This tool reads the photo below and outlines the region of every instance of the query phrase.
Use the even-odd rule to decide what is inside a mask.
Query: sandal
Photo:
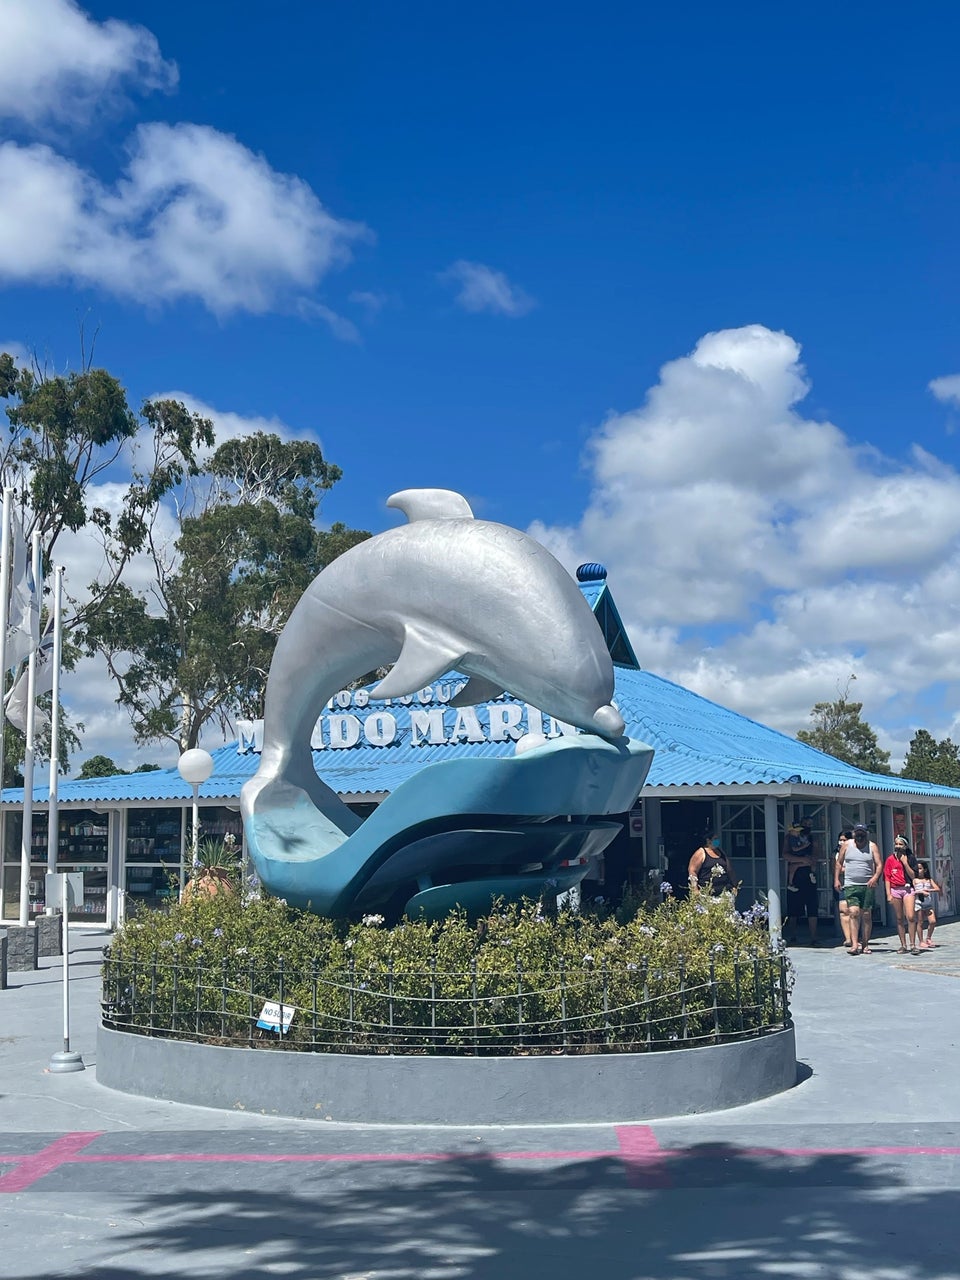
[[[872,948],[868,945],[864,945],[861,949],[861,954],[872,954]]]
[[[861,954],[862,948],[858,945],[852,948],[851,947],[849,954],[852,956],[856,956]]]
[[[904,947],[899,947],[898,950],[898,954],[908,954],[908,948]]]

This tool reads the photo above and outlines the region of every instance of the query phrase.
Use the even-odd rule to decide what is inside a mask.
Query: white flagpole
[[[23,770],[23,816],[21,850],[20,901],[19,923],[22,928],[29,923],[29,884],[32,846],[33,802],[35,703],[37,648],[33,647],[29,657],[28,667],[26,737]],[[35,530],[32,537],[32,560],[34,587],[39,602],[41,587],[40,577],[41,565],[40,530]]]
[[[5,719],[2,708],[6,687],[6,667],[7,633],[9,622],[10,562],[11,521],[13,498],[13,487],[4,487],[0,520],[0,790],[5,766]],[[0,802],[0,857],[6,846],[5,815]],[[0,885],[0,904],[2,904],[3,891]]]
[[[57,869],[59,838],[58,809],[59,736],[60,681],[62,650],[62,586],[63,566],[56,566],[54,573],[53,602],[53,650],[52,654],[53,674],[50,749],[47,860],[48,871],[54,873]],[[64,922],[66,918],[67,905],[64,901]]]

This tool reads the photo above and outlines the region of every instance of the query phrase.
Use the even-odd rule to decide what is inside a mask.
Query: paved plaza
[[[45,960],[39,973],[11,975],[12,988],[0,994],[0,1276],[107,1278],[162,1276],[317,1277],[326,1280],[401,1280],[422,1277],[504,1280],[535,1275],[712,1280],[717,1277],[871,1277],[875,1280],[954,1280],[960,1272],[960,1077],[958,1069],[960,934],[959,922],[938,930],[939,948],[916,957],[898,955],[896,939],[879,938],[872,956],[850,957],[840,947],[793,948],[799,1080],[791,1092],[740,1109],[692,1118],[591,1126],[404,1129],[287,1120],[266,1114],[228,1113],[128,1097],[97,1085],[95,1061],[99,950],[106,936],[78,932],[72,970],[74,1046],[89,1068],[77,1075],[49,1075],[44,1067],[60,1044],[60,960]]]

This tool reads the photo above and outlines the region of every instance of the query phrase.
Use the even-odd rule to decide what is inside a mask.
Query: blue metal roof
[[[830,789],[839,793],[880,792],[931,801],[942,800],[960,804],[960,790],[885,775],[871,774],[846,764],[788,736],[723,707],[649,671],[617,666],[615,699],[626,722],[628,735],[656,748],[644,793],[663,788],[709,789],[728,785],[763,789],[788,784]],[[523,709],[519,729],[538,730],[537,714],[508,694],[476,709],[485,740],[481,742],[450,742],[459,714],[446,704],[464,677],[454,673],[433,685],[432,694],[384,701],[372,700],[365,691],[352,695],[351,705],[342,709],[336,702],[321,717],[329,743],[329,722],[346,715],[365,722],[372,715],[388,716],[396,723],[395,735],[388,745],[375,746],[361,736],[355,745],[313,751],[317,773],[341,795],[372,796],[390,792],[427,765],[457,757],[505,756],[514,753],[514,741],[491,741],[490,709],[509,702]],[[101,779],[62,781],[59,792],[62,803],[87,805],[173,803],[191,800],[192,793],[175,768]],[[235,800],[244,781],[256,771],[259,753],[229,745],[213,751],[214,773],[199,790],[201,801]],[[413,732],[411,711],[442,712],[445,742],[432,744]],[[608,589],[604,581],[581,582],[582,592],[594,609]],[[22,791],[8,788],[2,794],[3,803],[21,803]],[[543,716],[543,730],[554,735],[561,729]],[[35,802],[46,802],[46,787],[34,789]]]

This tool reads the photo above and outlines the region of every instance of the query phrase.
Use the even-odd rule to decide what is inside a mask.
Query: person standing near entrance
[[[894,853],[888,856],[884,863],[883,873],[888,901],[894,914],[900,943],[899,952],[903,954],[910,950],[914,955],[919,954],[913,869],[908,859],[908,847],[905,840],[899,837],[895,841]]]
[[[878,846],[869,839],[869,831],[865,824],[857,823],[853,830],[853,839],[845,843],[839,851],[835,868],[835,887],[838,891],[843,883],[843,895],[848,905],[850,921],[850,955],[857,955],[871,952],[869,944],[872,928],[872,915],[874,900],[874,889],[882,874],[882,865]]]
[[[691,893],[695,894],[704,891],[713,896],[718,896],[725,891],[736,892],[737,886],[728,857],[719,846],[717,834],[711,828],[707,833],[703,842],[693,854],[688,865],[688,877]]]
[[[935,910],[935,894],[941,892],[940,886],[931,878],[928,864],[920,859],[917,865],[917,872],[914,877],[914,884],[917,914],[919,922],[919,946],[923,949],[932,949],[937,945],[933,943],[933,933],[937,922]],[[926,940],[923,935],[926,929]]]
[[[816,868],[818,856],[812,830],[812,821],[808,816],[789,828],[784,841],[783,854],[786,870],[787,894],[784,927],[791,918],[796,924],[802,916],[807,920],[810,946],[818,946],[817,936],[819,905]]]
[[[835,884],[839,879],[841,888],[834,888],[834,894],[841,931],[844,939],[844,945],[849,948],[851,944],[850,936],[849,905],[842,895],[842,872],[838,872],[836,864],[841,848],[849,841],[853,839],[853,829],[844,829],[838,838],[836,849],[833,856],[834,869],[833,876]]]

